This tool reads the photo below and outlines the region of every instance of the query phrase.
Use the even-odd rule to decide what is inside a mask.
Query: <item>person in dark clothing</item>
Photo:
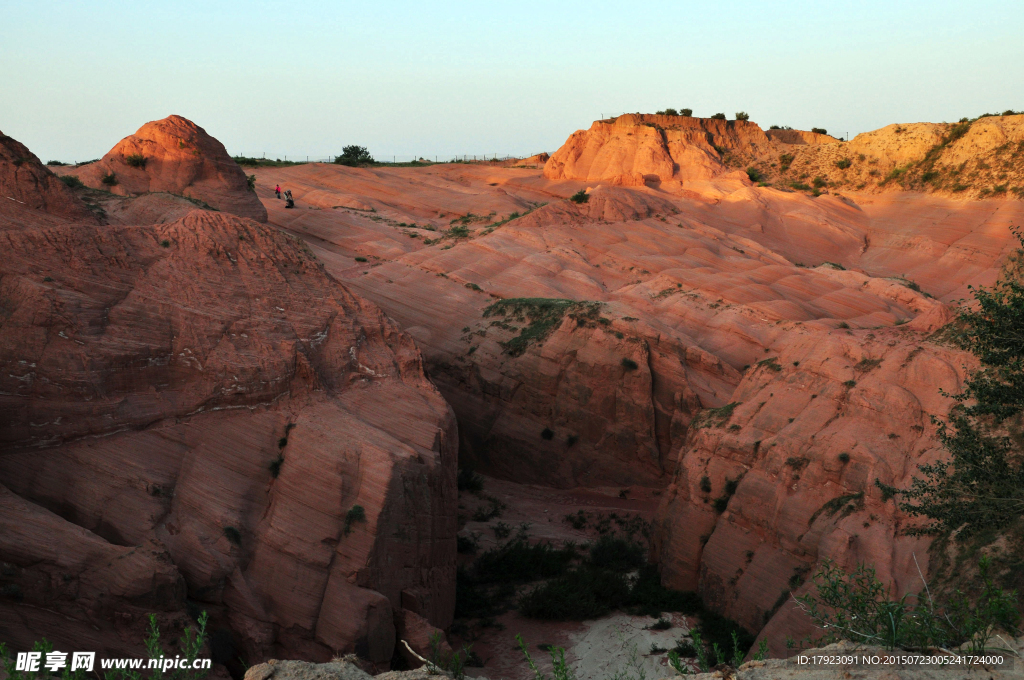
[[[291,191],[289,190],[284,192],[286,203],[286,208],[294,208],[294,202]]]

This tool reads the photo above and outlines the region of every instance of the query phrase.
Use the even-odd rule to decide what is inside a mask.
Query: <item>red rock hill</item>
[[[88,186],[124,195],[135,195],[151,192],[168,192],[201,201],[218,210],[265,222],[268,214],[253,191],[248,188],[245,174],[229,155],[221,143],[196,124],[180,116],[173,115],[162,120],[146,123],[134,134],[123,139],[99,161],[72,171]],[[104,183],[103,178],[113,174],[117,184]]]

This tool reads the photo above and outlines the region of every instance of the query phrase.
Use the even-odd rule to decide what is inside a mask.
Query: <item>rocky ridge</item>
[[[113,657],[138,652],[150,611],[171,634],[187,624],[186,608],[210,612],[212,630],[234,647],[225,662],[284,654],[326,661],[336,653],[355,652],[385,666],[393,656],[396,630],[449,625],[454,607],[456,423],[450,409],[427,379],[417,347],[379,309],[336,282],[299,241],[255,221],[196,209],[175,222],[150,226],[69,224],[61,216],[17,206],[0,215],[0,241],[7,256],[0,265],[0,407],[8,416],[0,425],[0,552],[3,562],[0,637],[23,649],[45,634],[57,647],[88,648]]]

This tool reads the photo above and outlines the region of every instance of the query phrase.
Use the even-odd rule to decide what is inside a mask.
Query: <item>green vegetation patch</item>
[[[512,298],[497,301],[483,310],[483,317],[500,316],[525,324],[521,329],[519,335],[507,341],[500,343],[505,353],[513,357],[521,356],[532,343],[542,344],[559,325],[567,313],[581,326],[597,319],[601,303],[563,299],[535,298]]]

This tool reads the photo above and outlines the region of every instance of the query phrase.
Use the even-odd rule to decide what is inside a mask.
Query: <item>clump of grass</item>
[[[64,175],[59,178],[61,182],[71,189],[75,189],[84,187],[84,183],[76,176],[72,175]]]
[[[118,180],[116,176],[113,172],[109,172],[101,178],[101,182],[105,185],[110,186],[114,186],[118,184]]]
[[[518,336],[507,341],[500,343],[505,353],[515,357],[522,355],[531,343],[542,343],[557,327],[568,312],[581,325],[597,317],[601,303],[591,302],[582,302],[565,299],[533,298],[511,298],[497,301],[483,310],[483,317],[500,316],[526,324],[520,331]]]
[[[721,407],[705,409],[698,414],[693,423],[693,427],[697,429],[713,427],[723,427],[729,420],[736,406],[740,405],[740,402],[732,402]]]
[[[844,170],[848,168],[852,165],[852,161],[848,158],[845,158],[838,160],[834,163],[837,168]]]
[[[139,153],[124,156],[125,163],[130,166],[136,168],[144,168],[147,160],[143,154]]]
[[[585,190],[581,189],[572,195],[569,200],[577,204],[588,203],[590,196]]]

